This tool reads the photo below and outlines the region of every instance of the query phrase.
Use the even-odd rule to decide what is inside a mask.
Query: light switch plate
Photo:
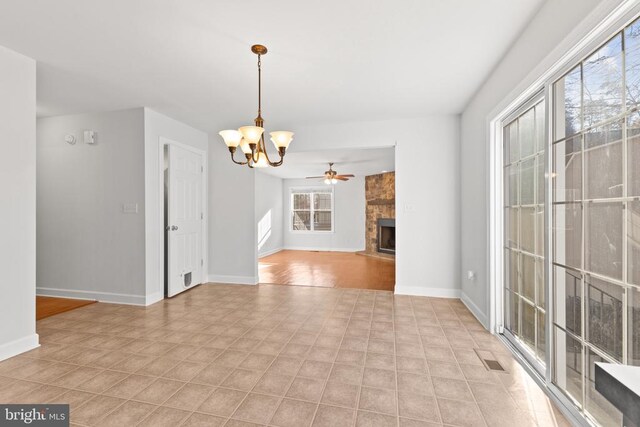
[[[87,144],[95,144],[96,140],[95,138],[96,134],[94,131],[90,130],[85,130],[84,133],[84,142]]]
[[[126,203],[124,204],[123,205],[123,213],[137,214],[138,212],[138,204],[136,203]]]

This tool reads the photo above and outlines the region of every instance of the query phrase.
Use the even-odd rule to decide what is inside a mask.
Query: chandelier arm
[[[263,146],[264,150],[264,153],[268,164],[273,167],[277,167],[281,165],[282,165],[284,156],[283,151],[282,153],[279,149],[279,153],[278,153],[280,157],[279,161],[273,162],[271,161],[267,152],[266,147]]]
[[[232,161],[236,164],[240,165],[244,165],[249,163],[248,161],[244,162],[239,162],[235,160],[234,156],[234,152],[231,152],[230,154]]]
[[[257,145],[256,143],[255,146],[257,147],[253,148],[252,149],[251,155],[251,159],[255,164],[259,160],[260,144],[260,140]]]

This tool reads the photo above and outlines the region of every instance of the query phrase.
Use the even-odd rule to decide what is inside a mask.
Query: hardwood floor
[[[260,283],[286,285],[297,285],[319,287],[351,288],[394,291],[395,282],[395,260],[391,260],[360,255],[355,253],[301,251],[286,250],[259,259],[259,273]]]
[[[97,301],[85,300],[71,299],[52,297],[36,296],[36,320],[44,319],[44,318],[75,309],[84,306],[95,303]]]

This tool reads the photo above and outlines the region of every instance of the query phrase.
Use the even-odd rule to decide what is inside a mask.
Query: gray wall
[[[0,361],[38,346],[38,337],[35,330],[36,213],[36,143],[35,128],[36,106],[36,64],[34,60],[0,47],[0,223],[4,225],[0,243],[0,346]]]
[[[283,187],[284,235],[284,247],[288,249],[334,251],[345,251],[352,252],[365,250],[365,234],[366,206],[364,177],[356,177],[348,181],[339,183],[333,186],[334,190],[334,232],[319,233],[297,232],[291,231],[291,217],[290,194],[292,188],[317,187],[330,187],[321,182],[303,179],[285,179]]]
[[[256,171],[255,176],[255,218],[258,253],[259,258],[282,250],[283,246],[283,180],[279,178]]]
[[[255,213],[255,171],[245,166],[242,167],[231,162],[228,150],[218,135],[209,135],[209,280],[213,282],[254,284],[258,282],[257,267],[257,255]]]
[[[163,208],[164,178],[160,168],[160,159],[164,149],[163,145],[170,141],[194,148],[204,153],[205,158],[202,162],[207,163],[208,139],[207,134],[176,120],[156,112],[148,108],[144,108],[144,166],[145,204],[147,208],[145,212],[146,282],[146,296],[145,305],[164,299],[164,219]],[[205,277],[207,270],[207,256],[205,247],[203,254]],[[208,222],[205,217],[204,228],[204,235],[206,240]],[[207,206],[206,198],[202,206]],[[209,194],[205,189],[205,198]]]
[[[39,294],[54,295],[145,304],[145,284],[144,135],[143,108],[133,109],[103,113],[72,115],[38,119],[37,126],[37,280]],[[91,145],[83,143],[83,129],[97,131],[97,144]],[[138,204],[138,214],[123,213],[123,204]],[[69,145],[64,139],[66,134],[74,134],[77,141],[75,145]]]
[[[489,209],[489,155],[488,122],[491,113],[518,85],[522,86],[524,80],[532,82],[538,77],[529,74],[542,61],[599,2],[598,0],[571,0],[553,1],[546,2],[467,106],[463,113],[461,123],[461,194],[461,275],[466,278],[466,272],[471,270],[476,272],[476,281],[464,280],[462,284],[463,298],[486,326],[489,313],[488,287],[489,241],[488,215]]]

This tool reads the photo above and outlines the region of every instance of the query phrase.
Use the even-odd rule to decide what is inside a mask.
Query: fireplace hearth
[[[377,251],[381,253],[391,254],[395,255],[396,251],[395,223],[395,219],[383,218],[377,219]]]

